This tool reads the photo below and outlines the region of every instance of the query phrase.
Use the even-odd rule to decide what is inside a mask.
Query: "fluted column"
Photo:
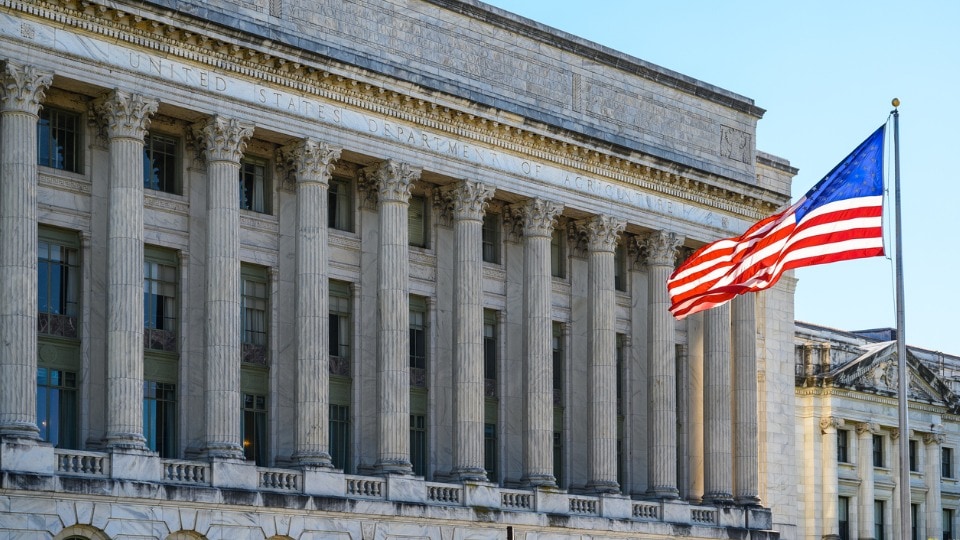
[[[482,222],[485,207],[495,190],[478,182],[464,180],[443,194],[453,210],[455,240],[454,251],[453,361],[454,383],[454,476],[462,480],[485,481],[483,436],[484,416],[483,337],[483,301]]]
[[[734,379],[733,414],[735,503],[745,505],[759,505],[759,465],[757,355],[756,345],[757,339],[756,322],[755,293],[747,293],[735,297],[732,302],[733,362]]]
[[[596,493],[619,493],[617,452],[616,349],[614,267],[614,252],[619,235],[625,227],[625,222],[608,216],[597,216],[578,225],[587,238],[588,254],[588,291],[589,315],[588,322],[589,372],[588,403],[590,423],[589,428],[588,461],[589,473],[587,488]]]
[[[206,311],[205,344],[206,367],[205,388],[206,414],[206,438],[204,452],[211,458],[244,459],[241,441],[241,415],[240,374],[241,336],[239,234],[239,166],[246,144],[253,132],[253,125],[236,120],[215,116],[195,127],[196,139],[203,145],[207,168],[207,192],[206,277],[205,302]]]
[[[941,449],[946,436],[940,431],[924,434],[923,439],[926,448],[924,482],[926,488],[925,505],[925,518],[926,525],[924,538],[942,538],[942,520],[941,471]]]
[[[822,538],[832,540],[839,540],[838,506],[839,499],[837,448],[837,430],[844,425],[843,419],[832,417],[825,417],[820,420],[822,436],[821,456],[822,464],[822,497],[823,509],[822,513],[823,533]]]
[[[297,212],[296,258],[296,349],[297,353],[296,400],[297,407],[296,446],[293,458],[300,466],[321,467],[332,467],[329,445],[329,321],[328,264],[328,183],[341,150],[311,139],[305,139],[282,148],[279,153],[281,161],[293,175],[296,182]]]
[[[688,443],[688,458],[689,480],[687,498],[693,502],[699,502],[703,499],[704,489],[704,339],[704,314],[700,312],[687,316],[688,372],[688,389],[689,395],[688,416],[689,420]]]
[[[656,231],[643,239],[643,246],[646,257],[648,276],[648,418],[650,429],[648,471],[649,485],[648,492],[655,497],[672,499],[680,496],[677,486],[676,379],[675,350],[675,321],[669,310],[670,300],[666,285],[668,277],[673,270],[678,247],[682,242],[682,237],[670,232]]]
[[[553,474],[553,451],[552,325],[551,309],[552,279],[550,260],[550,245],[554,220],[562,210],[562,206],[553,202],[537,198],[524,203],[518,207],[523,224],[524,250],[524,325],[523,329],[524,351],[524,396],[525,400],[524,423],[524,471],[523,482],[531,486],[556,486],[556,480]]]
[[[875,424],[865,423],[858,423],[855,428],[858,436],[858,459],[859,465],[858,469],[860,484],[858,494],[859,505],[857,509],[859,536],[860,540],[868,540],[874,538],[874,488],[875,490],[873,455],[873,436],[880,433],[879,426]]]
[[[412,474],[409,438],[409,299],[408,206],[412,184],[419,178],[421,170],[404,163],[389,160],[363,170],[363,182],[377,192],[379,212],[378,292],[378,394],[377,398],[378,416],[378,460],[374,466],[380,474]]]
[[[727,303],[704,312],[704,493],[703,500],[708,503],[728,504],[733,502],[732,489],[732,431],[730,319],[730,304]]]
[[[0,63],[0,182],[0,381],[4,382],[0,396],[0,435],[7,437],[39,439],[36,417],[37,321],[37,183],[38,176],[37,133],[38,112],[46,90],[52,82],[52,74],[14,62],[4,61]]]
[[[893,471],[894,485],[891,497],[887,506],[887,522],[892,524],[892,531],[900,531],[900,493],[901,485],[899,479],[899,471],[900,455],[899,438],[902,432],[897,428],[890,430],[891,448],[889,464]],[[908,431],[902,435],[909,437],[911,433]]]
[[[115,90],[95,103],[95,110],[106,127],[110,158],[107,257],[107,325],[106,331],[107,361],[107,395],[106,442],[108,447],[145,449],[142,408],[143,394],[143,329],[144,325],[143,254],[143,164],[144,138],[150,123],[150,116],[159,108],[157,100],[119,90]]]

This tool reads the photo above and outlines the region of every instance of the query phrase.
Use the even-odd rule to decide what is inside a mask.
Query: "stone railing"
[[[717,525],[718,514],[717,510],[713,508],[701,508],[691,507],[691,521],[693,524],[704,525]]]
[[[569,502],[569,510],[571,514],[584,515],[598,515],[598,499],[594,498],[570,497]]]
[[[508,490],[501,490],[501,508],[508,510],[534,510],[534,494],[528,491]]]
[[[259,487],[265,489],[287,491],[300,492],[303,485],[303,475],[301,473],[287,469],[278,469],[258,468],[259,483]]]
[[[347,487],[346,492],[346,496],[378,498],[384,498],[384,481],[379,479],[355,476],[346,476],[346,483]]]
[[[55,449],[56,465],[56,474],[89,476],[94,477],[110,477],[110,462],[109,455],[104,453],[74,450]]]
[[[633,503],[632,515],[634,519],[656,521],[660,519],[660,508],[659,504],[651,503]]]
[[[163,479],[168,482],[175,483],[199,485],[209,485],[211,476],[209,464],[204,462],[173,460],[166,459],[162,460]]]
[[[460,505],[462,501],[463,488],[456,485],[436,483],[427,483],[427,499],[431,502],[449,505]]]

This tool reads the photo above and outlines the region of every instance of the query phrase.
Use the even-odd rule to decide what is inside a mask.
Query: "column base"
[[[822,540],[839,540],[842,538],[837,534],[827,534],[822,536]]]
[[[673,487],[655,487],[648,490],[647,496],[658,499],[679,499],[679,492],[677,488]]]
[[[108,450],[134,451],[136,452],[149,450],[146,445],[146,439],[141,433],[111,433],[106,435],[104,439],[105,445]]]
[[[703,504],[712,505],[730,505],[734,504],[734,499],[731,493],[721,492],[717,492],[704,494],[702,500]]]
[[[331,457],[327,452],[301,452],[299,453],[295,453],[291,458],[298,466],[306,468],[331,469],[334,469]]]
[[[759,497],[755,495],[740,495],[735,498],[735,503],[739,505],[748,506],[754,506],[758,507],[761,506],[761,501]]]
[[[393,475],[413,475],[412,463],[406,460],[379,460],[374,466],[374,475],[382,476]]]
[[[453,469],[451,473],[451,478],[457,481],[464,482],[487,482],[487,477],[486,472],[483,468],[467,467]]]
[[[552,474],[544,474],[540,475],[531,475],[524,477],[521,481],[522,484],[529,487],[535,487],[558,488],[556,480]]]
[[[9,439],[18,440],[27,440],[40,441],[39,428],[33,422],[15,422],[0,426],[0,438],[5,440]]]
[[[590,481],[586,486],[587,491],[597,494],[620,494],[620,485],[615,481]]]
[[[216,443],[205,447],[202,451],[200,457],[213,459],[246,462],[246,457],[240,445]]]

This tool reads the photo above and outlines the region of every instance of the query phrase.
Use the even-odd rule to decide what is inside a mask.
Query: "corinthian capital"
[[[392,160],[387,160],[375,165],[362,169],[360,175],[360,186],[370,194],[376,193],[378,202],[396,202],[407,203],[410,197],[411,189],[414,182],[419,179],[422,169],[414,167],[409,164]]]
[[[673,232],[661,231],[655,231],[642,238],[638,238],[638,243],[640,247],[646,255],[646,260],[648,265],[661,266],[673,266],[675,262],[678,248],[683,243],[683,238]]]
[[[551,236],[556,217],[563,211],[563,205],[539,198],[535,198],[523,203],[519,203],[511,208],[514,218],[521,222],[523,227],[523,236]]]
[[[844,426],[846,424],[842,418],[834,417],[822,417],[820,420],[820,427],[822,433],[827,433],[831,430],[835,431],[839,428]]]
[[[143,141],[150,124],[151,115],[156,112],[159,104],[157,100],[139,95],[115,89],[99,99],[94,104],[94,109],[100,124],[105,131],[108,138],[131,138]]]
[[[52,82],[53,73],[38,70],[35,66],[24,65],[9,61],[1,61],[0,66],[0,111],[4,112],[11,111],[25,112],[36,115],[39,111],[40,103],[44,100],[45,92]]]
[[[455,220],[482,220],[488,202],[495,192],[494,188],[475,181],[463,180],[455,184],[447,187],[441,191],[441,196],[445,204],[446,209],[451,210]]]
[[[195,139],[201,148],[208,163],[215,161],[227,161],[235,163],[239,163],[248,142],[253,133],[254,125],[250,123],[231,118],[225,118],[218,115],[193,125],[193,132]]]
[[[332,147],[325,143],[308,138],[303,139],[280,148],[277,152],[277,162],[283,171],[283,175],[297,184],[312,183],[327,184],[335,167],[334,162],[339,159],[342,149]]]
[[[620,234],[625,228],[626,222],[609,216],[600,215],[578,222],[578,230],[586,236],[588,250],[591,252],[614,252]]]

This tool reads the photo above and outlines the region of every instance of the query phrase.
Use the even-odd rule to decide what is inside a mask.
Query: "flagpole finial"
[[[891,103],[894,108],[898,108],[900,104],[900,100],[897,98],[893,98],[891,102]]]

